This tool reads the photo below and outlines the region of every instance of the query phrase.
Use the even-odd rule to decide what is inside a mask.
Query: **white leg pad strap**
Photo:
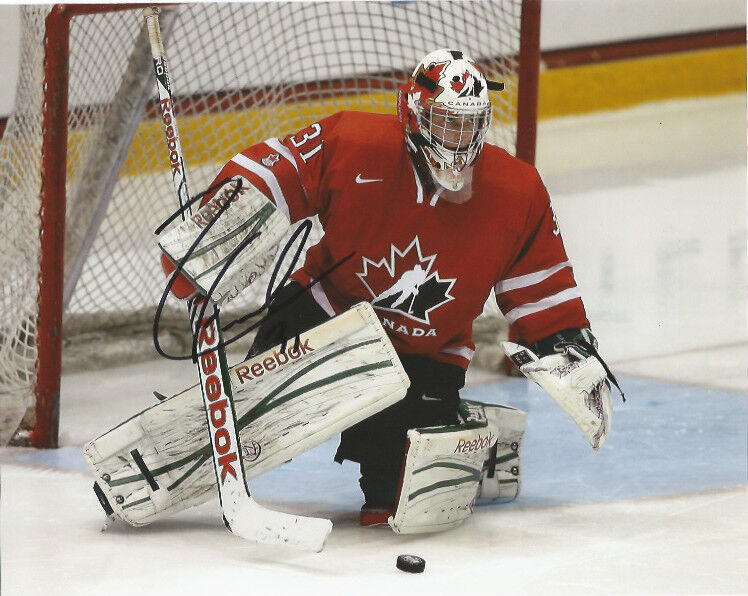
[[[488,457],[484,463],[476,502],[481,504],[485,503],[513,501],[518,496],[521,486],[521,474],[520,457],[523,437],[526,427],[527,416],[524,411],[506,406],[484,404],[484,410],[490,425],[497,430],[497,441],[489,452]]]
[[[290,340],[284,353],[277,347],[232,368],[230,374],[246,477],[250,479],[327,440],[341,431],[402,399],[409,385],[409,380],[370,303],[363,303],[301,335],[298,350]],[[216,481],[205,412],[199,386],[195,386],[134,416],[113,429],[84,446],[84,456],[95,477],[103,504],[108,503],[116,516],[134,526],[142,526],[217,496]],[[221,404],[215,401],[216,409],[211,408],[210,416],[222,416]]]

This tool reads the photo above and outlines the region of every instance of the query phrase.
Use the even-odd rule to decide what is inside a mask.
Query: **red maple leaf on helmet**
[[[446,62],[436,63],[431,62],[425,69],[425,74],[435,82],[438,82],[441,76],[442,71],[446,65]]]
[[[414,77],[415,84],[422,89],[423,97],[434,99],[443,91],[438,87],[438,83],[441,78],[443,70],[447,64],[446,62],[438,63],[433,62],[428,65],[421,67]],[[429,79],[430,81],[424,79]]]
[[[462,91],[467,81],[471,76],[467,70],[459,78],[455,76],[450,83],[453,90],[458,93]]]

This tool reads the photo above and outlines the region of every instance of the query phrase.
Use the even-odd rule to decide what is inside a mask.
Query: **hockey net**
[[[22,44],[15,106],[0,144],[0,222],[3,245],[0,260],[4,276],[0,322],[0,444],[25,439],[38,446],[57,445],[61,359],[68,370],[155,357],[151,323],[164,286],[153,230],[176,209],[155,96],[152,64],[139,6],[60,5],[55,7],[29,6],[21,8]],[[488,77],[505,82],[505,92],[494,95],[494,123],[488,140],[527,160],[534,159],[539,1],[419,2],[242,3],[177,5],[163,9],[161,19],[175,94],[175,106],[193,194],[205,189],[222,165],[239,150],[264,139],[290,133],[340,109],[395,113],[395,90],[422,56],[438,47],[462,47],[481,63]],[[166,349],[185,352],[190,342],[183,304],[167,299],[159,338]],[[265,299],[263,281],[225,309],[224,318],[244,314]],[[501,326],[497,308],[490,306],[476,324],[477,341],[494,342]]]

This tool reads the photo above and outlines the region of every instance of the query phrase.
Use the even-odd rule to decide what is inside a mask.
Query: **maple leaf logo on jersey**
[[[280,156],[276,153],[271,153],[260,161],[267,167],[272,167],[280,160]]]
[[[429,312],[454,299],[449,293],[457,279],[442,279],[434,266],[437,255],[423,256],[417,235],[403,251],[390,244],[390,255],[377,261],[362,256],[362,272],[356,274],[372,296],[371,305],[378,309],[402,314],[408,318],[430,325]]]

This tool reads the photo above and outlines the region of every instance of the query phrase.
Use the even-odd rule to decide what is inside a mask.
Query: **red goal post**
[[[153,229],[171,213],[168,164],[164,163],[147,40],[143,31],[142,4],[26,6],[21,9],[22,49],[16,104],[2,140],[0,222],[5,245],[0,262],[10,277],[4,285],[0,333],[0,443],[5,444],[13,437],[39,447],[57,447],[63,344],[67,366],[79,368],[99,363],[154,356],[150,325],[163,282],[157,263]],[[342,108],[395,113],[395,90],[419,58],[437,47],[461,46],[480,62],[489,77],[506,82],[506,91],[494,100],[494,123],[489,139],[530,162],[534,162],[539,52],[540,0],[456,2],[421,0],[414,2],[377,2],[189,4],[165,6],[162,21],[175,87],[175,108],[195,192],[206,186],[222,163],[248,144],[295,130]],[[165,327],[175,345],[181,345],[180,333],[189,331],[180,304],[169,304],[181,329]],[[233,306],[239,311],[253,304],[249,295]]]

